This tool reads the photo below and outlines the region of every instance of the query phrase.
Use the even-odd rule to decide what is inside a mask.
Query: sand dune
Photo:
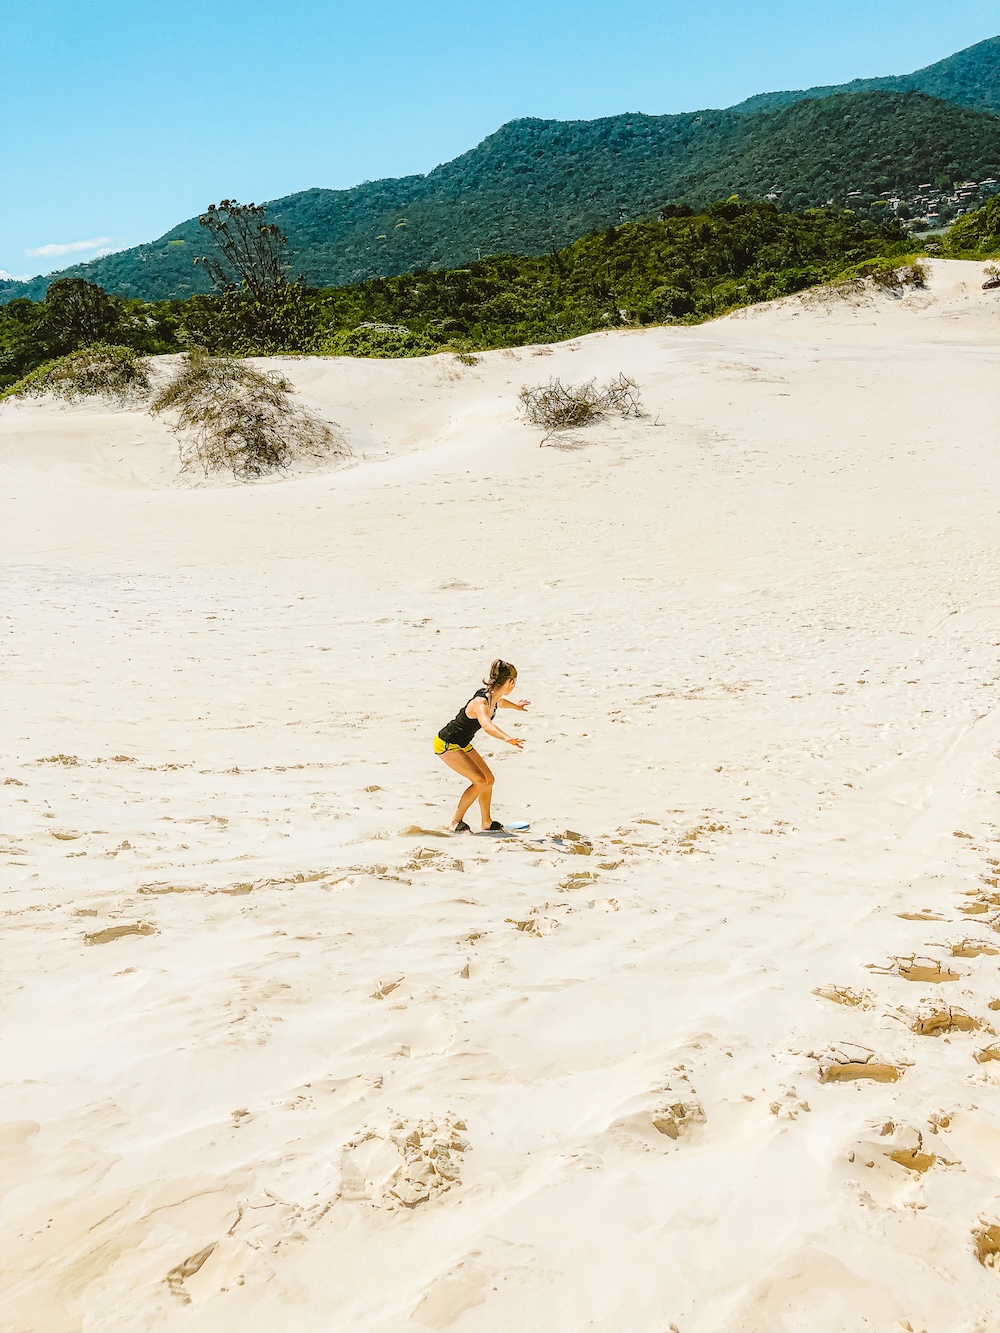
[[[399,362],[288,359],[280,368],[353,445],[349,464],[250,486],[178,477],[176,442],[144,414],[31,403],[1,409],[6,587],[4,922],[0,1327],[26,1333],[327,1333],[611,1331],[956,1333],[993,1327],[1000,1290],[1000,830],[1000,576],[1000,298],[981,289],[982,265],[939,261],[928,292],[850,302],[806,295],[696,328],[607,333],[548,348]],[[496,813],[533,823],[522,839],[445,838],[458,783],[430,753],[430,740],[498,655],[515,661],[532,712],[514,721],[525,751],[483,745],[497,772]],[[639,380],[648,414],[544,449],[514,411],[521,384],[622,372]]]

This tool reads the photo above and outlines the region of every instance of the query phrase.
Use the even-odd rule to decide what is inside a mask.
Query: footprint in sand
[[[980,1227],[974,1229],[972,1234],[976,1255],[981,1265],[1000,1273],[1000,1225],[983,1223]]]
[[[470,1145],[464,1136],[467,1128],[464,1121],[449,1114],[437,1119],[411,1120],[400,1116],[393,1120],[385,1132],[365,1127],[347,1143],[342,1151],[340,1197],[346,1201],[367,1202],[379,1208],[414,1208],[437,1197],[460,1184],[463,1158]]]
[[[980,1030],[983,1026],[981,1021],[957,1007],[947,1007],[930,1009],[924,1013],[913,1016],[910,1023],[911,1030],[917,1035],[936,1037],[953,1032],[968,1032]]]
[[[511,924],[519,932],[539,938],[543,937],[556,927],[557,923],[553,921],[549,921],[529,915],[522,918],[505,918],[506,923]]]
[[[812,1058],[817,1060],[820,1083],[838,1083],[862,1080],[867,1080],[884,1083],[896,1082],[905,1071],[906,1066],[903,1062],[893,1063],[877,1059],[874,1052],[867,1048],[850,1044],[844,1044],[822,1054],[813,1054]]]
[[[975,893],[970,895],[971,900],[968,904],[959,907],[959,911],[966,916],[986,916],[1000,908],[1000,894]]]
[[[556,889],[560,892],[569,892],[585,886],[598,878],[597,874],[588,870],[572,872],[559,883]]]
[[[413,853],[408,861],[400,868],[404,871],[413,872],[426,869],[431,869],[439,871],[451,870],[459,872],[464,872],[464,862],[449,855],[438,849],[418,847]]]
[[[908,1127],[898,1127],[890,1120],[878,1132],[879,1137],[866,1138],[854,1144],[842,1157],[842,1171],[848,1181],[862,1188],[870,1200],[883,1207],[896,1208],[908,1198],[912,1200],[915,1186],[919,1191],[919,1182],[929,1171],[958,1166],[956,1162],[930,1149],[921,1130]]]
[[[84,937],[84,943],[88,946],[106,944],[130,935],[147,936],[153,935],[158,933],[156,926],[150,922],[140,921],[105,928],[97,931],[86,933]]]
[[[403,974],[397,974],[395,976],[379,979],[376,984],[375,990],[371,994],[370,998],[382,1000],[397,990],[404,980]]]
[[[794,1087],[785,1087],[778,1098],[769,1103],[769,1110],[777,1119],[796,1120],[801,1112],[807,1113],[811,1111],[809,1103],[801,1098]]]
[[[184,1304],[191,1304],[191,1298],[184,1286],[185,1280],[197,1274],[217,1247],[217,1242],[213,1242],[196,1253],[190,1256],[168,1272],[165,1279],[170,1292]]]
[[[952,957],[973,958],[981,956],[994,956],[1000,954],[1000,948],[987,941],[966,938],[959,942],[944,947],[949,947]]]
[[[883,975],[896,975],[907,981],[925,983],[938,983],[953,982],[962,979],[963,974],[945,967],[937,960],[911,955],[903,957],[893,957],[887,965],[867,964],[868,970]]]
[[[675,1142],[691,1137],[698,1127],[706,1123],[707,1117],[703,1105],[685,1072],[677,1070],[659,1086],[641,1094],[626,1104],[624,1111],[609,1127],[608,1133],[618,1148],[662,1151],[667,1142]]]
[[[850,987],[830,984],[813,989],[812,993],[817,996],[842,1005],[867,1010],[873,1009],[875,1005],[875,999],[871,991],[854,989]]]
[[[686,1101],[667,1101],[653,1111],[651,1118],[653,1128],[660,1134],[675,1141],[688,1134],[697,1126],[705,1123],[707,1118],[702,1104],[694,1099]]]

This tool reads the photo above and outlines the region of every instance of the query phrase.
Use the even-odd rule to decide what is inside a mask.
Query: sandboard
[[[511,821],[498,830],[467,830],[474,836],[481,836],[502,837],[524,832],[530,829],[530,823],[526,821]],[[464,832],[453,831],[445,836],[467,836]]]
[[[530,824],[525,821],[513,821],[505,824],[501,829],[493,830],[482,830],[476,835],[497,838],[510,837],[520,833],[526,831],[530,828]]]

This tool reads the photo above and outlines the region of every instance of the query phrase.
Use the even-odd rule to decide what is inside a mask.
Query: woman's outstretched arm
[[[492,721],[484,699],[477,699],[473,707],[473,711],[482,728],[487,734],[520,748],[523,746],[523,741],[507,734]]]

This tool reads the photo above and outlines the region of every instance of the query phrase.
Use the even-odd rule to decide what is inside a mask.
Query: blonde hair
[[[491,694],[509,681],[516,681],[517,675],[517,670],[512,664],[501,659],[495,659],[492,664],[488,676],[483,682]]]

